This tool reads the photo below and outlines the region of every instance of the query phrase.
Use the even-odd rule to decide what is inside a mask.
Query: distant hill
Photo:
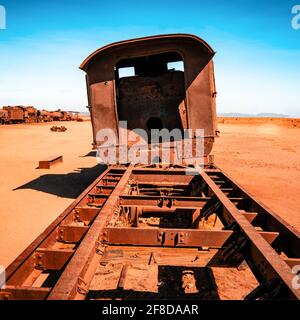
[[[289,115],[272,113],[265,113],[253,114],[235,113],[219,113],[218,116],[221,117],[232,117],[249,118],[289,118]]]

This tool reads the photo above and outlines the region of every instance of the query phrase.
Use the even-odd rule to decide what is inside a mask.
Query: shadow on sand
[[[105,165],[99,164],[91,168],[79,168],[74,172],[69,173],[65,174],[46,174],[23,185],[12,190],[14,191],[24,189],[30,189],[40,191],[59,196],[65,198],[71,198],[75,199],[106,169]]]

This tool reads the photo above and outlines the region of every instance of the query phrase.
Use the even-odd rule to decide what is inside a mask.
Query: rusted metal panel
[[[74,250],[72,249],[58,250],[56,249],[38,248],[35,253],[34,256],[35,262],[35,266],[37,269],[48,270],[61,270],[65,265],[74,252]]]
[[[93,111],[91,118],[94,129],[94,143],[96,140],[96,136],[99,130],[105,128],[111,128],[116,134],[118,133],[117,126],[118,128],[117,122],[116,109],[114,103],[115,103],[114,90],[114,83],[112,79],[107,79],[96,84],[91,84],[90,89],[90,98],[91,104]]]
[[[76,209],[73,210],[73,215],[72,220],[76,221],[77,222],[82,222],[86,225],[90,224],[94,219],[98,213],[99,211],[99,209],[95,208],[89,208],[77,206]]]
[[[57,240],[66,243],[75,243],[79,241],[81,241],[80,240],[88,229],[88,227],[86,226],[76,226],[68,225],[66,226],[60,226],[57,231]]]

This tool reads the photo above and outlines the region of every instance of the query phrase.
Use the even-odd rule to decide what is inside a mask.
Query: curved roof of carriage
[[[83,62],[80,66],[80,69],[86,71],[89,65],[96,57],[104,54],[108,52],[112,52],[115,49],[125,49],[130,46],[134,44],[141,44],[142,42],[146,42],[156,40],[160,43],[163,43],[169,40],[173,40],[178,41],[178,48],[183,47],[182,40],[188,40],[192,41],[196,45],[201,46],[203,49],[208,51],[212,55],[216,54],[215,53],[211,46],[206,42],[202,39],[194,35],[190,34],[166,34],[164,35],[160,35],[138,38],[122,41],[112,43],[98,49],[88,56]]]

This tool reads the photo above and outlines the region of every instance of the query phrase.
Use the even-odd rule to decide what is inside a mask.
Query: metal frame
[[[140,247],[157,248],[175,248],[184,252],[190,248],[201,250],[217,250],[221,256],[225,267],[238,266],[244,259],[261,285],[246,298],[252,299],[267,298],[300,299],[300,292],[292,287],[293,274],[291,268],[300,263],[300,234],[243,190],[218,168],[192,169],[194,173],[199,172],[194,176],[186,176],[186,170],[175,168],[147,168],[127,166],[109,168],[66,209],[7,269],[7,286],[0,291],[0,299],[86,299],[89,287],[106,247],[117,246],[131,246],[138,251]],[[152,226],[147,228],[139,224],[139,218],[152,212],[159,217],[166,216],[171,218],[178,212],[194,221],[189,228]],[[224,228],[201,229],[199,222],[207,220],[212,215],[218,216]],[[135,218],[127,217],[128,226],[115,226],[117,219],[124,219],[124,212],[131,212]],[[114,185],[106,185],[113,177]]]

